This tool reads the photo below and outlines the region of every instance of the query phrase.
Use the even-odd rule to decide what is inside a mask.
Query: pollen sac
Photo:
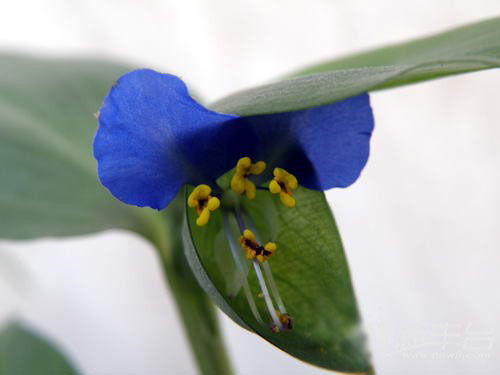
[[[292,318],[288,313],[283,313],[277,312],[277,314],[281,323],[283,328],[286,330],[291,330],[293,329]]]
[[[285,170],[281,168],[275,168],[273,172],[274,176],[269,185],[269,191],[273,194],[278,194],[279,192],[281,202],[286,206],[292,208],[296,206],[296,202],[292,195],[292,191],[298,187],[298,183],[297,179],[294,175],[289,173]]]
[[[211,187],[202,183],[201,185],[196,186],[188,198],[188,205],[190,208],[194,208],[198,216],[196,223],[199,226],[203,226],[207,224],[210,218],[211,212],[216,210],[220,205],[220,200],[216,197],[210,195],[212,191]]]
[[[275,243],[271,242],[266,243],[264,246],[260,245],[257,241],[254,233],[248,229],[245,229],[243,233],[240,237],[240,243],[243,248],[245,253],[245,257],[249,260],[257,259],[261,263],[266,261],[274,254],[277,249],[277,245]]]
[[[253,164],[249,157],[242,157],[238,162],[236,166],[235,173],[231,181],[231,190],[239,194],[245,193],[248,199],[254,199],[256,194],[256,188],[254,183],[248,179],[248,176],[253,175],[259,175],[264,171],[266,167],[266,163],[262,161]]]
[[[276,311],[276,314],[278,318],[280,325],[272,324],[271,325],[271,329],[274,333],[278,333],[284,331],[289,331],[293,329],[292,318],[287,312],[281,313],[280,311]]]

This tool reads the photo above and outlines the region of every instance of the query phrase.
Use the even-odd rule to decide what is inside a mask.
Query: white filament
[[[255,318],[259,324],[264,325],[263,321],[258,310],[252,294],[246,277],[245,276],[244,268],[241,262],[241,259],[238,253],[238,248],[232,235],[230,225],[228,219],[226,215],[222,215],[223,217],[224,229],[229,245],[233,258],[237,267],[238,271],[243,279],[243,287],[245,295],[251,310]]]

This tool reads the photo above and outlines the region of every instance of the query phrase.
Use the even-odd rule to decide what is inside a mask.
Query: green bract
[[[292,209],[283,206],[277,197],[258,190],[256,200],[241,199],[243,210],[254,220],[257,231],[263,239],[275,241],[279,247],[276,254],[268,260],[285,306],[293,319],[293,330],[274,334],[268,326],[258,324],[251,312],[243,292],[231,297],[226,290],[227,281],[223,275],[230,270],[232,259],[225,265],[217,261],[216,235],[222,230],[222,213],[215,213],[206,227],[198,227],[195,223],[196,216],[193,210],[188,208],[187,213],[188,220],[184,235],[186,256],[200,283],[222,310],[237,323],[253,331],[295,357],[320,366],[341,371],[356,372],[369,372],[371,367],[365,344],[359,315],[351,282],[347,263],[336,224],[322,192],[300,188],[293,193],[298,205]],[[260,293],[255,274],[251,268],[248,273],[250,286],[255,297]],[[257,305],[263,318],[268,317],[263,301],[257,298]]]

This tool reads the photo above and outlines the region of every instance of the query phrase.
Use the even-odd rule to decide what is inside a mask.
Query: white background
[[[383,374],[497,374],[500,369],[500,297],[498,293],[500,257],[500,126],[500,72],[491,70],[373,94],[372,100],[376,121],[371,158],[360,180],[350,188],[327,193],[339,223],[378,373]],[[166,1],[17,1],[1,2],[0,25],[0,49],[47,55],[92,55],[117,59],[178,74],[210,101],[238,89],[262,83],[307,64],[360,49],[426,34],[499,14],[499,0],[383,1],[340,0]],[[26,243],[0,242],[0,273],[6,277],[0,283],[0,318],[17,314],[55,339],[72,356],[83,373],[91,375],[192,374],[196,372],[170,296],[151,248],[141,239],[128,233],[110,232],[70,240],[40,240]],[[315,374],[328,373],[293,359],[220,316],[229,349],[239,374]]]

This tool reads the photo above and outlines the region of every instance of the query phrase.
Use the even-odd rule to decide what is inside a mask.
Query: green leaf
[[[214,213],[206,227],[199,227],[195,224],[196,212],[186,207],[186,222],[184,234],[185,248],[188,260],[199,282],[223,311],[241,326],[256,333],[276,346],[299,359],[326,368],[339,371],[367,373],[371,372],[370,360],[365,347],[360,318],[346,260],[338,230],[323,193],[300,188],[293,193],[298,203],[294,210],[284,207],[277,196],[271,196],[268,192],[258,191],[256,199],[251,201],[242,198],[243,212],[253,219],[258,234],[265,241],[275,241],[278,245],[278,251],[269,261],[279,292],[288,311],[293,318],[293,330],[274,334],[268,326],[259,324],[252,313],[243,290],[234,297],[228,294],[226,271],[230,266],[221,266],[217,258],[217,237],[222,229],[222,215],[232,215],[227,211]],[[262,317],[268,317],[263,300],[257,297],[260,292],[255,273],[252,268],[248,273],[249,284]],[[223,207],[229,207],[223,196]]]
[[[298,77],[246,90],[233,94],[214,103],[211,108],[219,112],[248,116],[253,115],[298,110],[326,104],[369,91],[378,90],[456,74],[500,67],[500,17],[441,33],[433,36],[349,56],[314,66],[296,73]]]
[[[2,55],[0,60],[0,213],[3,219],[0,228],[0,238],[30,238],[42,236],[64,236],[90,233],[112,228],[130,229],[149,237],[158,220],[153,211],[124,205],[113,197],[98,181],[95,161],[92,156],[92,143],[97,125],[95,115],[104,96],[117,78],[128,70],[124,67],[97,61],[48,60]]]
[[[71,363],[51,344],[45,339],[35,334],[22,325],[16,322],[11,322],[0,331],[0,375],[64,375],[77,374]]]

